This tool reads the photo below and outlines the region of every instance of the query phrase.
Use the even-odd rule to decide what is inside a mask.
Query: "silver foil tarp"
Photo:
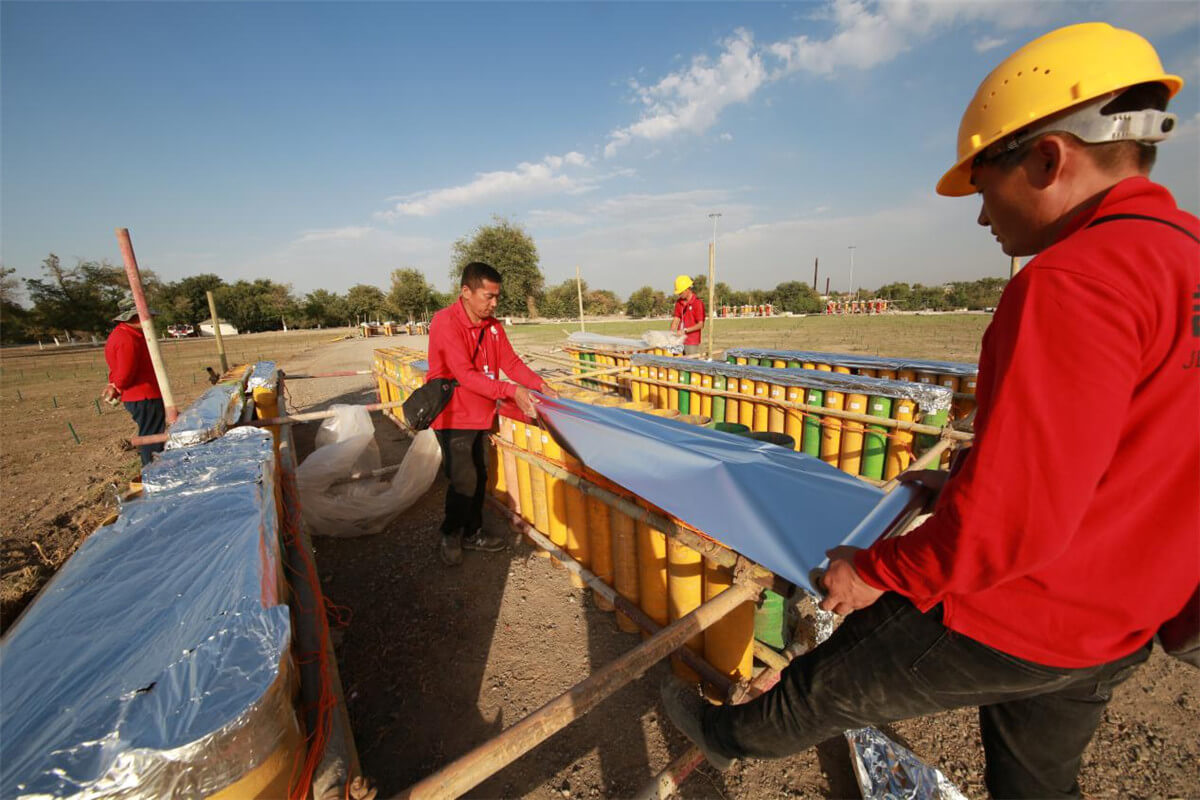
[[[873,356],[858,354],[846,354],[814,351],[770,350],[751,348],[734,348],[724,351],[727,357],[742,357],[750,359],[766,359],[827,364],[855,368],[899,370],[903,369],[961,376],[978,375],[978,364],[969,363]]]
[[[0,643],[0,796],[7,798],[73,797],[78,798],[206,796],[237,781],[283,744],[299,736],[292,700],[295,677],[289,652],[291,629],[288,606],[282,604],[273,458],[260,436],[248,434],[207,445],[230,469],[192,473],[191,481],[210,485],[209,491],[172,491],[158,480],[159,490],[126,505],[116,523],[95,531],[57,574]],[[171,454],[149,471],[179,469],[184,458]],[[258,472],[259,480],[245,481],[248,465]]]
[[[868,547],[924,496],[907,483],[888,494],[811,456],[778,446],[625,409],[594,406],[569,400],[539,397],[539,415],[561,445],[591,469],[813,594],[810,571],[827,564],[825,551],[839,544]],[[688,491],[686,487],[706,487],[706,491]]]
[[[278,369],[275,361],[259,361],[254,365],[246,382],[246,392],[249,393],[258,388],[274,388],[278,383]]]
[[[631,357],[632,366],[651,366],[688,372],[737,377],[779,385],[908,399],[916,403],[924,414],[932,414],[951,408],[954,392],[942,386],[799,368],[778,368],[732,364],[725,362],[636,354]]]
[[[242,382],[218,383],[209,389],[179,415],[167,430],[168,439],[165,446],[167,450],[199,444],[219,437],[239,421],[245,403]]]
[[[924,763],[908,749],[894,742],[875,728],[868,727],[846,731],[854,772],[864,800],[966,800],[965,796],[939,770]]]
[[[212,491],[234,483],[248,483],[262,480],[263,465],[273,453],[273,436],[266,429],[249,426],[243,426],[231,430],[223,436],[210,442],[165,451],[157,456],[151,464],[143,468],[142,475],[143,490],[147,495],[165,491],[175,491],[183,493]]]
[[[664,330],[650,330],[637,339],[576,331],[568,334],[568,344],[588,349],[606,351],[624,354],[639,352],[656,348],[678,353],[682,352],[683,335]]]

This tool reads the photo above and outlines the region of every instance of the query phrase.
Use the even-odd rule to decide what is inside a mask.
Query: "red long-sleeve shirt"
[[[1103,216],[1133,214],[1158,217],[1200,236],[1198,219],[1180,210],[1167,190],[1140,177],[1112,187],[1097,209],[1072,222],[1058,242],[1035,258],[1010,282],[982,342],[974,445],[961,471],[946,484],[933,517],[905,537],[881,541],[856,555],[856,568],[867,583],[908,596],[923,611],[942,601],[946,627],[1014,656],[1056,667],[1081,668],[1120,658],[1147,642],[1163,622],[1181,611],[1200,582],[1200,300],[1200,245],[1186,234],[1158,222],[1125,219],[1089,225]]]
[[[679,331],[705,321],[705,307],[701,299],[693,293],[691,298],[686,300],[682,298],[677,299],[673,311],[673,317],[680,320]],[[701,330],[686,332],[684,345],[697,345],[701,343]]]
[[[105,342],[105,359],[109,369],[109,381],[121,391],[120,399],[125,402],[158,398],[162,396],[157,382],[145,337],[140,327],[119,322]]]
[[[497,401],[515,397],[517,385],[500,379],[499,372],[534,391],[541,389],[542,379],[521,361],[513,350],[501,323],[491,316],[476,325],[472,325],[460,299],[450,305],[435,314],[431,322],[428,354],[429,368],[426,379],[451,378],[459,382],[450,401],[431,426],[436,429],[490,429],[495,419]]]

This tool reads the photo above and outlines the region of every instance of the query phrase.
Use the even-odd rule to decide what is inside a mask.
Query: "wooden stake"
[[[580,266],[576,265],[577,292],[579,311],[580,331],[585,332],[584,323],[584,308],[582,295]]]
[[[711,361],[713,356],[715,312],[713,308],[715,301],[715,243],[709,243],[709,298],[705,316],[708,329],[706,358]]]
[[[649,668],[746,602],[757,597],[759,588],[738,583],[699,607],[686,616],[666,627],[629,652],[594,672],[591,676],[497,736],[411,787],[399,796],[406,798],[451,798],[461,796],[583,715],[616,691],[639,677]]]
[[[212,291],[206,291],[206,295],[213,324],[215,338],[222,374],[228,371],[229,367],[224,347],[222,334],[214,296]]]

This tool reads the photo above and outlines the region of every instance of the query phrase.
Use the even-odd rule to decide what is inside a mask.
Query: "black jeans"
[[[138,427],[138,437],[163,433],[165,429],[165,408],[162,398],[154,398],[141,400],[124,402],[125,407]],[[154,453],[163,451],[164,447],[163,443],[138,446],[143,467],[148,465]]]
[[[473,534],[482,527],[482,510],[487,481],[486,463],[484,449],[488,431],[482,430],[438,429],[436,433],[442,452],[442,461],[444,472],[449,482],[445,503],[445,516],[441,528],[442,535],[450,535],[462,531],[469,535]]]
[[[773,690],[746,705],[706,707],[703,722],[706,738],[725,756],[785,757],[855,727],[883,724],[961,707],[978,706],[986,761],[985,781],[993,797],[1076,797],[1080,792],[1077,780],[1081,756],[1100,721],[1114,687],[1128,678],[1149,655],[1150,644],[1115,662],[1083,669],[1051,668],[1015,658],[948,629],[941,623],[941,606],[922,614],[906,599],[889,592],[869,607],[852,613],[827,642],[791,663]]]

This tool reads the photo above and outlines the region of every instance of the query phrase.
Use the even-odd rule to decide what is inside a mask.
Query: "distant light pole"
[[[715,294],[715,273],[716,251],[717,221],[723,215],[719,212],[714,212],[707,215],[713,222],[713,236],[710,248],[709,263],[709,276],[708,280],[709,288],[708,308],[705,315],[708,323],[707,350],[707,358],[711,361],[713,350],[714,312]]]
[[[848,247],[850,258],[850,268],[849,272],[850,292],[851,299],[853,299],[853,283],[854,261],[854,254],[855,246],[852,245]]]

